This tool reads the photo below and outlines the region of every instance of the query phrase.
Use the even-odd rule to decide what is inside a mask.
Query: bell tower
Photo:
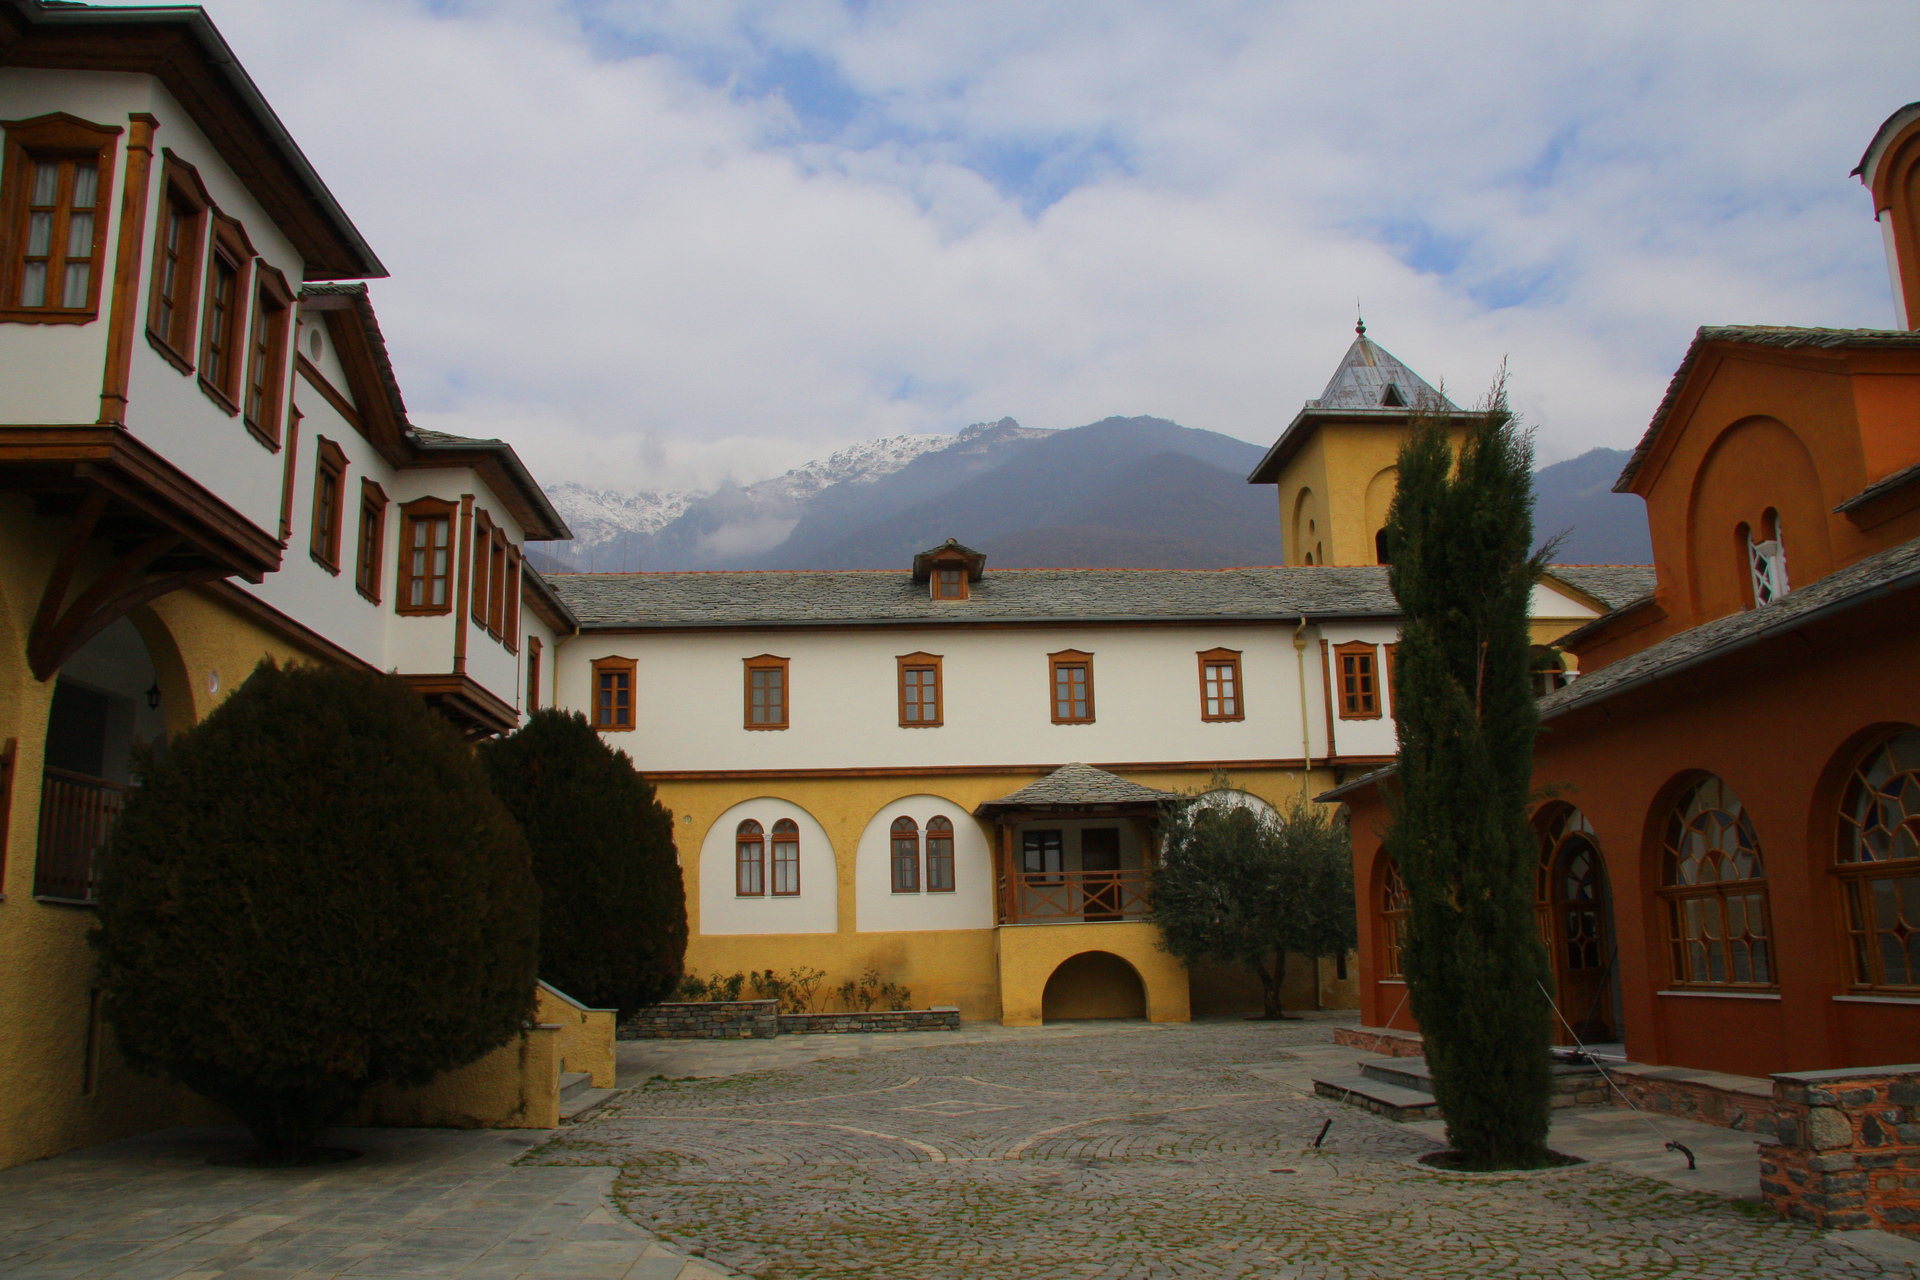
[[[1881,227],[1892,285],[1897,329],[1920,329],[1920,101],[1901,108],[1883,123],[1854,173],[1872,194],[1875,216]]]
[[[1391,555],[1382,534],[1397,482],[1397,459],[1415,411],[1424,407],[1457,417],[1463,428],[1467,416],[1424,379],[1368,338],[1363,320],[1355,325],[1355,338],[1320,397],[1307,402],[1249,476],[1249,484],[1276,484],[1286,563],[1291,566],[1386,564]]]

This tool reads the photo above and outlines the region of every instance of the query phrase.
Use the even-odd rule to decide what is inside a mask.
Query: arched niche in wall
[[[895,800],[879,809],[865,826],[856,849],[856,925],[860,932],[920,931],[993,928],[995,881],[990,844],[980,825],[963,806],[941,797],[920,793]],[[902,818],[911,820],[918,868],[913,891],[896,891],[893,872],[895,821]],[[936,881],[928,866],[930,828],[938,836],[934,818],[944,818],[952,830],[952,890],[931,888]]]
[[[792,802],[772,797],[758,797],[732,806],[710,826],[702,843],[699,862],[700,936],[771,934],[830,933],[838,931],[838,880],[836,859],[826,833],[809,812]],[[795,824],[798,845],[799,891],[796,895],[771,892],[778,887],[772,864],[777,829],[783,821]],[[742,823],[757,823],[765,865],[757,894],[740,893],[738,850]]]
[[[1294,565],[1306,564],[1320,531],[1313,491],[1303,486],[1296,496],[1287,528],[1285,552],[1288,563]]]
[[[1769,529],[1767,512],[1776,511],[1789,587],[1806,583],[1832,570],[1826,503],[1813,458],[1799,436],[1780,420],[1759,416],[1742,419],[1728,426],[1714,442],[1695,474],[1690,495],[1687,525],[1687,580],[1696,622],[1748,608],[1751,570],[1745,549],[1735,533],[1744,524],[1751,530]]]
[[[1378,536],[1384,529],[1393,498],[1397,489],[1398,475],[1397,465],[1381,469],[1369,482],[1365,493],[1366,531],[1375,555],[1375,563],[1388,563],[1379,553],[1383,542]]]

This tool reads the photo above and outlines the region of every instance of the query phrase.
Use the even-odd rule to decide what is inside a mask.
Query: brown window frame
[[[942,655],[920,652],[896,656],[896,679],[899,727],[910,729],[940,727],[944,724],[944,687]],[[931,671],[933,693],[931,718],[909,718],[909,706],[923,712],[927,703],[923,696],[916,705],[909,699],[908,672],[924,672]]]
[[[1770,886],[1762,848],[1740,798],[1723,780],[1711,774],[1693,778],[1670,799],[1660,830],[1661,869],[1656,893],[1662,904],[1670,989],[1771,991],[1779,988],[1778,940],[1771,921]],[[1683,817],[1697,791],[1710,784],[1718,784],[1722,810],[1727,800],[1738,807],[1737,821],[1750,842],[1756,874],[1743,878],[1680,882],[1677,867],[1691,825]],[[1687,921],[1690,903],[1712,903],[1722,931],[1717,939],[1724,949],[1725,976],[1717,979],[1710,975],[1702,977],[1694,963]],[[1761,981],[1733,979],[1734,939],[1728,938],[1729,901],[1741,898],[1740,916],[1748,923],[1742,937],[1762,942],[1767,976]],[[1754,934],[1752,926],[1756,905],[1760,932]]]
[[[900,815],[894,819],[889,828],[889,864],[891,892],[895,894],[919,894],[922,890],[921,863],[921,836],[919,824],[909,815]]]
[[[1904,763],[1919,732],[1909,727],[1878,735],[1864,749],[1859,750],[1835,801],[1835,846],[1829,870],[1839,885],[1839,927],[1847,955],[1850,990],[1862,993],[1879,992],[1912,997],[1920,988],[1920,974],[1908,973],[1913,982],[1889,981],[1884,935],[1892,931],[1879,927],[1882,894],[1875,886],[1889,886],[1895,907],[1896,928],[1904,926],[1912,937],[1920,921],[1906,920],[1909,895],[1920,896],[1920,854],[1901,854],[1902,843],[1914,844],[1916,815],[1905,810],[1909,789],[1899,781],[1914,778],[1920,771]],[[1889,834],[1887,856],[1873,856],[1862,811],[1871,810],[1874,825],[1884,830],[1886,815],[1895,808],[1902,814],[1897,830]],[[1884,763],[1892,776],[1876,781],[1869,772]],[[1896,743],[1902,743],[1902,753],[1895,755]]]
[[[1241,663],[1241,651],[1218,647],[1197,653],[1200,688],[1200,708],[1202,722],[1228,722],[1245,720],[1245,694]],[[1220,713],[1210,713],[1208,707],[1213,698],[1209,690],[1209,673],[1211,668],[1230,668],[1233,689],[1230,712],[1224,705]],[[1226,702],[1224,697],[1219,701]]]
[[[7,246],[4,261],[0,263],[0,322],[85,324],[99,317],[100,299],[120,127],[97,125],[61,111],[24,120],[0,122],[5,131],[4,165],[0,169],[0,237]],[[34,166],[49,162],[57,165],[55,203],[51,207],[42,304],[29,306],[20,302],[28,248]],[[67,267],[85,261],[89,274],[85,303],[77,307],[49,305],[52,299],[63,296]],[[95,179],[94,204],[76,209],[71,203],[74,176],[91,156]],[[74,214],[88,213],[92,220],[91,244],[84,258],[67,254]]]
[[[1090,724],[1095,722],[1096,716],[1093,653],[1070,649],[1048,654],[1048,704],[1053,724]],[[1085,707],[1085,716],[1061,715],[1058,693],[1060,669],[1079,666],[1085,668]]]
[[[782,818],[773,823],[768,836],[768,896],[801,896],[801,861],[798,824],[792,818]],[[790,887],[782,887],[783,872],[791,868]],[[790,857],[783,854],[783,846],[792,850]]]
[[[183,375],[194,372],[202,274],[206,248],[206,227],[213,202],[195,168],[163,148],[161,215],[156,230],[146,329],[149,345]],[[182,218],[179,252],[170,256],[167,249],[176,213]],[[169,264],[175,268],[171,312],[163,316],[161,308],[169,296],[164,285]]]
[[[613,656],[594,660],[591,667],[590,706],[592,727],[599,732],[631,732],[636,726],[637,676],[637,659]],[[616,702],[602,703],[602,674],[626,676],[626,696],[624,708]]]
[[[790,659],[770,654],[763,654],[743,659],[743,683],[744,687],[743,720],[745,729],[753,731],[785,730],[790,727],[791,703]],[[754,672],[773,670],[780,671],[780,719],[776,722],[770,720],[756,724],[754,718]]]
[[[517,654],[519,650],[520,605],[523,571],[523,558],[519,549],[509,544],[507,548],[506,593],[501,640],[508,653]]]
[[[484,509],[474,507],[472,528],[472,553],[470,595],[470,612],[472,621],[484,630],[487,626],[488,616],[489,587],[492,581],[491,563],[494,547],[492,536],[493,526],[490,516]]]
[[[380,603],[384,563],[384,531],[386,510],[389,500],[381,486],[368,477],[362,477],[356,557],[356,589],[367,599],[376,604]]]
[[[338,575],[340,571],[340,554],[348,462],[346,455],[335,442],[323,436],[316,436],[310,556],[331,574]],[[327,489],[331,479],[331,494]]]
[[[1383,713],[1380,685],[1381,669],[1377,642],[1349,641],[1332,646],[1335,679],[1337,685],[1336,704],[1340,720],[1368,720],[1381,718]],[[1365,660],[1365,671],[1355,673],[1356,682],[1364,679],[1369,687],[1364,690],[1350,689],[1347,662],[1348,657]]]
[[[511,646],[510,632],[502,630],[506,623],[506,598],[508,578],[508,560],[509,546],[505,529],[496,524],[491,530],[491,560],[488,583],[487,630],[492,637]]]
[[[928,819],[924,829],[925,891],[931,893],[949,893],[955,891],[955,835],[952,821],[943,815],[936,815]],[[936,867],[944,868],[944,884],[936,883]],[[944,843],[944,850],[936,853],[935,842]]]
[[[254,268],[253,312],[248,322],[247,364],[243,389],[243,420],[251,433],[268,449],[280,449],[282,412],[286,399],[289,335],[294,311],[292,291],[281,272],[262,261],[256,261]]]
[[[405,616],[435,616],[449,614],[457,607],[457,531],[459,503],[434,497],[423,497],[401,505],[402,520],[398,551],[398,571],[396,577],[396,613]],[[416,575],[413,570],[416,527],[430,522],[444,522],[446,537],[444,544],[430,544],[424,549],[428,555],[425,574]],[[432,553],[439,549],[445,556],[445,573],[432,573]],[[444,583],[444,599],[439,603],[432,603],[432,585],[437,582]],[[420,604],[411,603],[416,583],[423,584]]]
[[[541,686],[541,673],[540,668],[543,646],[540,636],[530,634],[527,638],[527,668],[526,711],[530,713],[539,709]]]
[[[240,223],[213,207],[210,211],[210,230],[202,290],[202,322],[198,350],[198,381],[202,390],[225,412],[234,417],[241,413],[241,378],[244,370],[252,283],[252,266],[257,256]],[[233,271],[231,302],[223,323],[215,319],[223,262]]]
[[[755,819],[743,819],[736,827],[736,897],[765,897],[767,888],[766,841],[765,828]]]
[[[967,601],[970,597],[971,577],[964,557],[944,561],[936,560],[929,570],[929,594],[931,599],[939,601]]]

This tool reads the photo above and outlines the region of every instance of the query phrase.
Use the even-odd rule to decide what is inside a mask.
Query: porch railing
[[[98,855],[123,807],[128,787],[79,773],[48,767],[44,772],[34,890],[37,898],[89,904],[97,900]]]
[[[1148,874],[1142,869],[1110,871],[1002,872],[999,885],[1000,923],[1063,923],[1075,921],[1108,921],[1140,919],[1149,911]]]

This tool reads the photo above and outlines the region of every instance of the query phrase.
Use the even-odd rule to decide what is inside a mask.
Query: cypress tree
[[[683,883],[673,838],[673,814],[658,802],[652,785],[635,770],[628,755],[609,747],[581,714],[550,709],[535,712],[515,734],[483,744],[479,754],[496,791],[528,835],[542,902],[540,975],[553,986],[590,1005],[618,1008],[622,1017],[667,997],[680,981],[688,933]]]
[[[376,1084],[419,1085],[512,1039],[532,1009],[537,949],[537,897],[526,840],[490,789],[462,736],[397,676],[268,662],[198,725],[174,740],[163,758],[144,762],[144,783],[130,794],[104,855],[95,945],[106,1016],[124,1056],[136,1069],[167,1074],[231,1109],[253,1132],[266,1163],[300,1163],[319,1133]]]
[[[1403,965],[1450,1143],[1466,1168],[1527,1168],[1546,1164],[1550,1104],[1548,960],[1536,930],[1532,889],[1537,850],[1527,820],[1537,716],[1529,680],[1529,609],[1533,581],[1552,553],[1552,544],[1532,556],[1532,447],[1506,406],[1503,373],[1474,418],[1456,459],[1448,443],[1446,415],[1424,405],[1399,456],[1399,479],[1387,526],[1394,553],[1389,580],[1405,617],[1396,663],[1399,793],[1386,843],[1411,897]]]

